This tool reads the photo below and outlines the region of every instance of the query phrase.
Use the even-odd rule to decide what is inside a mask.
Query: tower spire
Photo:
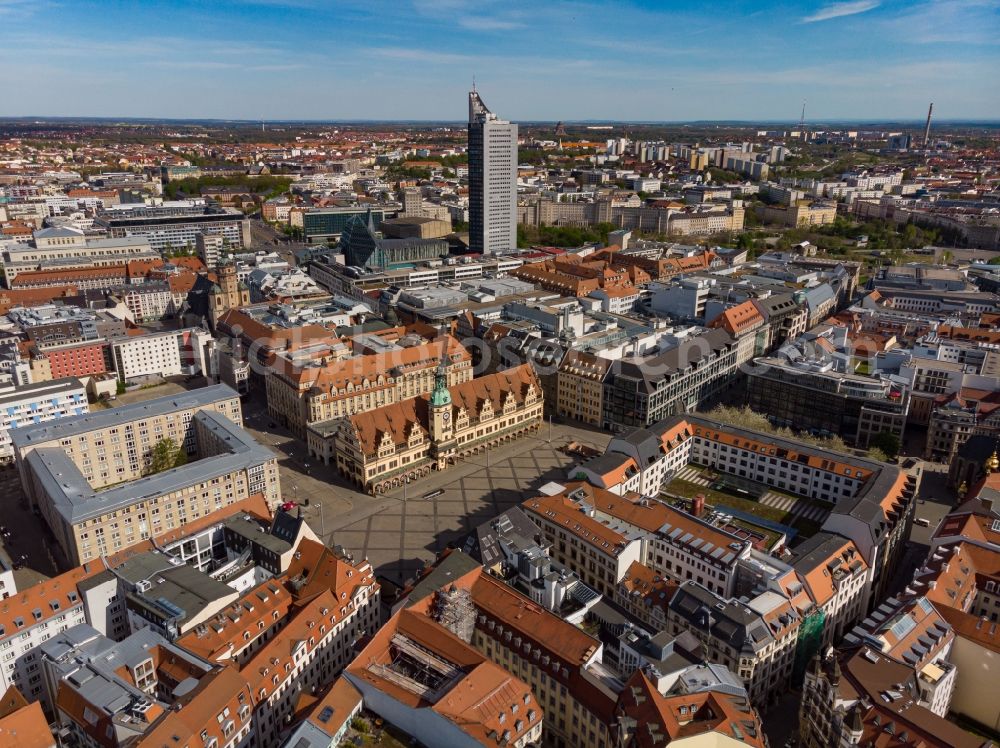
[[[439,365],[436,371],[434,388],[431,395],[430,402],[431,406],[445,406],[450,405],[452,401],[450,393],[448,389],[447,370],[448,350],[448,340],[442,329],[441,337],[442,339],[442,347],[439,359]]]

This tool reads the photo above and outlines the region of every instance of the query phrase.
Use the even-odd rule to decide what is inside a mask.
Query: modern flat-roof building
[[[271,508],[280,501],[276,456],[241,428],[242,420],[238,395],[224,384],[98,413],[68,418],[61,428],[47,428],[45,423],[18,429],[11,435],[22,484],[30,502],[40,510],[70,561],[80,563],[116,551],[256,494],[262,494]],[[169,438],[190,462],[151,475],[154,447]]]
[[[221,235],[234,249],[250,246],[250,220],[238,210],[193,203],[162,206],[121,207],[98,216],[95,220],[95,226],[105,229],[111,238],[144,237],[152,249],[158,251],[187,248],[195,250],[198,234]]]
[[[145,237],[134,237],[107,239],[86,239],[83,233],[75,229],[53,228],[38,231],[34,233],[35,246],[16,244],[3,251],[3,273],[8,286],[20,272],[60,269],[64,270],[94,268],[124,264],[134,260],[161,260],[159,252],[154,251]],[[70,233],[66,243],[53,243],[45,238]]]
[[[652,356],[627,358],[614,362],[603,382],[602,428],[620,432],[626,428],[647,426],[673,413],[689,411],[712,404],[733,384],[737,370],[738,343],[723,329],[716,328],[680,341],[676,346]]]
[[[354,207],[339,207],[317,208],[305,211],[302,215],[303,229],[306,242],[310,244],[323,244],[337,240],[346,227],[349,221],[356,216],[366,220],[370,219],[376,226],[390,216],[390,210],[383,208],[375,208],[368,206],[356,206]]]
[[[780,357],[755,358],[747,373],[748,390],[747,401],[752,410],[767,414],[775,424],[826,434],[830,433],[842,436],[855,446],[864,449],[868,447],[872,438],[885,431],[902,439],[909,410],[910,394],[905,387],[888,379],[837,371],[829,360],[802,360],[788,361]]]
[[[55,419],[86,414],[89,410],[85,386],[76,378],[68,377],[49,381],[0,389],[0,462],[8,462],[14,458],[14,451],[9,430],[24,426],[46,423]]]

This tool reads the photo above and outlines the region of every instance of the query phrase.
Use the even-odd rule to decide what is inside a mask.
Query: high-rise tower
[[[469,208],[470,250],[487,254],[495,254],[516,247],[517,200],[517,125],[500,119],[487,108],[478,93],[474,90],[469,93],[468,151],[469,159]]]

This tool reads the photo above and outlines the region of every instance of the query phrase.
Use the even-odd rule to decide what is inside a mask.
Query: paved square
[[[538,434],[507,445],[491,452],[488,467],[485,456],[463,461],[446,471],[435,473],[421,483],[417,490],[409,489],[404,504],[402,490],[378,498],[366,497],[351,511],[326,520],[331,542],[340,543],[358,555],[368,557],[378,573],[394,582],[402,582],[451,543],[459,542],[474,527],[527,498],[540,486],[551,480],[563,481],[569,468],[577,462],[577,458],[562,451],[562,447],[574,440],[602,449],[611,438],[608,434],[565,425],[554,425],[549,443],[547,426]],[[434,498],[424,500],[423,495],[440,488],[445,492]],[[334,492],[343,495],[339,485]]]
[[[334,467],[311,462],[302,443],[271,422],[262,399],[253,399],[243,404],[245,425],[260,441],[278,452],[282,495],[300,504],[312,528],[329,542],[342,545],[358,557],[368,557],[378,574],[396,583],[404,581],[447,546],[463,539],[472,528],[530,497],[537,488],[549,481],[565,481],[568,469],[580,460],[562,450],[572,440],[603,451],[610,439],[610,434],[576,424],[544,424],[539,432],[482,455],[474,456],[395,492],[375,497],[359,492],[337,475]],[[423,499],[426,494],[441,489],[444,493],[432,499]]]

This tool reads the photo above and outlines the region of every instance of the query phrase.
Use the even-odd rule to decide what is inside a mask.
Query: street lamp
[[[325,523],[325,519],[323,510],[324,506],[321,500],[316,505],[319,509],[320,518],[321,522],[321,537],[324,543],[326,543]]]

